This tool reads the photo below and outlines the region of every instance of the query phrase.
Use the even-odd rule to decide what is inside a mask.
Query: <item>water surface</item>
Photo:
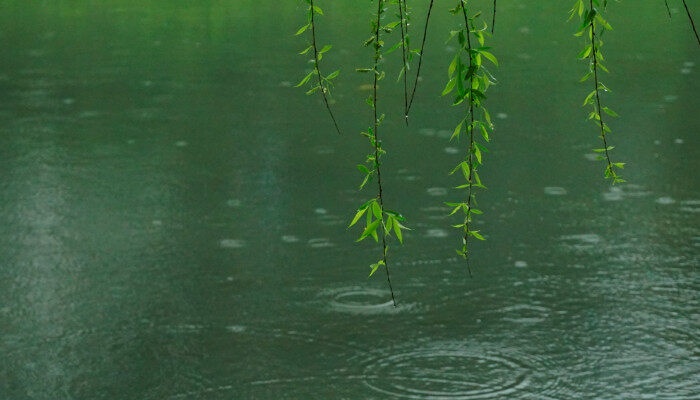
[[[460,113],[439,97],[453,49],[444,40],[453,21],[442,5],[436,6],[424,68],[409,127],[403,127],[401,86],[388,79],[381,86],[380,107],[390,115],[384,126],[386,201],[409,218],[405,246],[391,248],[390,260],[399,308],[393,309],[383,276],[365,278],[381,251],[371,242],[354,243],[357,232],[345,230],[354,210],[372,192],[358,193],[356,165],[370,148],[358,133],[370,123],[365,76],[352,71],[371,62],[369,50],[359,45],[369,34],[370,8],[350,2],[327,2],[319,27],[323,40],[335,44],[325,66],[342,68],[334,98],[343,136],[335,134],[319,100],[289,86],[304,75],[303,39],[292,36],[304,15],[295,2],[203,1],[3,2],[0,14],[0,356],[0,398],[9,399],[695,399],[700,398],[698,249],[700,245],[698,172],[698,51],[680,8],[669,22],[662,2],[623,2],[610,5],[610,21],[615,27],[605,41],[612,92],[605,100],[623,117],[611,122],[616,160],[626,161],[628,184],[611,187],[602,179],[603,165],[591,159],[598,135],[580,105],[589,88],[576,82],[586,67],[574,58],[581,46],[566,18],[568,3],[535,7],[523,0],[501,4],[494,50],[502,62],[488,104],[498,126],[481,176],[490,188],[478,197],[484,214],[477,224],[489,240],[473,246],[472,279],[454,252],[460,241],[442,204],[460,199],[449,174],[465,145],[447,141]],[[426,8],[415,4],[415,22],[422,19]],[[397,66],[398,54],[388,56],[388,67]]]

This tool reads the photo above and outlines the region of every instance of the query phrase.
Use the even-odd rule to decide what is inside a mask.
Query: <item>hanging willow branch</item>
[[[328,112],[337,131],[340,135],[341,132],[330,106],[327,96],[332,85],[332,80],[339,75],[339,70],[337,70],[327,76],[323,76],[320,70],[319,63],[322,58],[324,53],[328,52],[333,46],[327,45],[319,50],[317,44],[314,18],[316,14],[323,15],[322,9],[314,5],[314,0],[305,0],[308,4],[308,15],[307,24],[303,26],[297,31],[296,36],[301,34],[310,28],[311,34],[311,44],[305,49],[298,54],[304,54],[313,51],[313,58],[311,62],[315,68],[301,80],[295,87],[300,87],[308,83],[314,74],[317,78],[317,84],[311,87],[305,94],[310,95],[317,91],[320,93]]]
[[[603,120],[603,113],[613,117],[619,116],[611,108],[601,106],[601,91],[610,91],[599,79],[599,69],[608,72],[606,67],[601,63],[604,59],[600,49],[603,43],[599,36],[606,30],[612,30],[611,26],[603,17],[600,12],[595,6],[605,8],[606,1],[601,5],[598,0],[588,0],[588,8],[584,5],[583,0],[578,0],[571,12],[572,17],[576,12],[583,20],[576,36],[587,35],[590,41],[579,54],[579,59],[589,59],[589,71],[580,81],[585,81],[592,77],[594,81],[594,90],[589,93],[584,102],[584,106],[591,105],[592,111],[589,115],[589,119],[594,121],[600,128],[600,137],[603,143],[603,148],[594,149],[595,152],[602,153],[598,158],[606,162],[605,178],[611,180],[612,184],[624,182],[615,169],[624,167],[625,163],[615,163],[611,161],[610,153],[614,146],[608,146],[608,135],[612,131]],[[600,27],[600,32],[596,31],[597,23]]]
[[[491,33],[494,34],[495,30],[496,14],[496,6],[497,0],[494,0],[493,3],[493,13],[491,29]]]
[[[424,31],[423,36],[421,47],[419,54],[419,58],[415,80],[410,98],[408,104],[406,112],[406,117],[408,117],[415,95],[419,80],[420,74],[424,53],[428,29],[432,8],[433,8],[434,0],[430,0],[429,6],[424,27]]]
[[[668,2],[668,0],[664,0],[665,5],[668,15],[669,19],[673,18],[672,17]]]
[[[469,144],[467,156],[454,168],[450,174],[461,171],[467,183],[456,187],[458,189],[467,189],[467,201],[446,204],[453,208],[450,216],[461,210],[464,215],[463,223],[453,226],[463,230],[462,247],[456,252],[465,258],[468,271],[471,277],[469,251],[470,236],[480,240],[486,240],[478,231],[471,228],[471,224],[475,215],[482,214],[480,210],[473,208],[476,204],[476,188],[486,188],[482,183],[477,171],[479,166],[483,164],[483,153],[488,151],[484,145],[477,142],[474,135],[474,130],[478,130],[486,143],[490,140],[489,133],[493,128],[489,113],[483,106],[483,102],[486,98],[485,93],[490,85],[494,83],[490,74],[482,62],[484,58],[497,65],[496,57],[486,50],[491,49],[484,46],[485,38],[488,34],[486,22],[481,30],[474,27],[474,21],[479,15],[479,13],[469,18],[467,9],[466,0],[460,0],[459,4],[450,11],[454,14],[461,13],[464,18],[464,26],[461,30],[452,32],[452,37],[457,36],[459,44],[459,48],[448,69],[450,78],[442,94],[449,94],[456,88],[458,93],[452,105],[458,105],[467,100],[466,111],[467,115],[461,120],[455,129],[451,139],[459,139],[465,126],[464,133],[468,135]],[[481,46],[472,47],[472,34]],[[464,53],[468,61],[466,64],[461,60]],[[477,110],[481,114],[481,120],[476,114]]]
[[[372,45],[374,49],[374,59],[372,68],[361,68],[357,71],[371,73],[373,77],[372,94],[366,101],[373,110],[373,126],[368,128],[366,132],[361,132],[363,136],[367,137],[374,151],[366,157],[365,164],[358,165],[358,170],[364,174],[364,178],[360,186],[360,190],[376,176],[378,189],[377,196],[360,206],[349,226],[356,224],[362,216],[366,213],[366,226],[358,241],[362,241],[371,235],[378,243],[380,233],[382,240],[382,258],[370,266],[370,277],[381,267],[384,267],[393,303],[396,308],[396,302],[391,282],[387,259],[388,249],[387,240],[392,236],[392,230],[399,242],[403,243],[402,230],[408,229],[400,223],[406,221],[400,213],[384,208],[383,187],[381,177],[381,158],[386,153],[379,138],[378,132],[385,115],[378,115],[378,98],[377,94],[378,82],[385,77],[385,73],[379,69],[383,57],[382,53],[383,43],[380,32],[390,30],[390,26],[381,26],[383,11],[383,0],[378,0],[378,5],[376,19],[372,26],[372,36],[365,42],[366,46]]]
[[[685,0],[682,0],[685,9],[690,22],[692,28],[699,45],[700,45],[700,37],[696,28],[691,14]]]
[[[408,126],[408,90],[407,77],[408,73],[407,54],[408,49],[407,42],[408,27],[407,18],[407,14],[408,10],[405,6],[406,0],[398,0],[398,4],[400,20],[401,39],[402,59],[402,65],[401,74],[403,75],[404,97],[404,114],[406,123]]]

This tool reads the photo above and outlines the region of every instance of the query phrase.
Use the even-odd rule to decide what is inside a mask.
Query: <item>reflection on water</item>
[[[369,193],[358,193],[356,165],[368,149],[358,133],[367,126],[366,81],[344,66],[334,94],[339,121],[347,134],[335,135],[318,100],[289,87],[306,66],[295,53],[301,42],[291,35],[303,17],[295,3],[201,0],[81,4],[5,2],[0,24],[0,198],[0,399],[248,399],[399,399],[700,399],[698,260],[700,195],[695,180],[698,121],[698,52],[683,24],[668,21],[658,4],[617,3],[610,7],[616,28],[607,39],[610,99],[622,116],[614,122],[616,152],[628,164],[627,185],[607,186],[593,150],[597,136],[577,106],[587,90],[576,82],[583,65],[575,61],[577,42],[566,19],[567,5],[534,8],[519,0],[504,4],[495,43],[501,66],[489,103],[497,126],[482,177],[489,188],[480,196],[478,227],[489,240],[473,245],[472,276],[454,250],[461,242],[443,203],[462,196],[449,173],[463,153],[464,143],[448,142],[460,115],[439,97],[451,51],[436,27],[451,26],[449,14],[438,9],[410,126],[403,126],[401,85],[383,84],[387,157],[385,194],[409,219],[405,246],[392,246],[388,257],[399,308],[394,308],[382,276],[366,278],[380,251],[371,240],[358,244],[346,225]],[[356,45],[364,39],[364,25],[331,24],[333,14],[357,21],[370,11],[351,2],[328,2],[322,30],[334,34],[328,64],[353,65],[370,54]],[[394,53],[386,58],[389,68],[399,62]],[[418,17],[426,5],[414,5]]]

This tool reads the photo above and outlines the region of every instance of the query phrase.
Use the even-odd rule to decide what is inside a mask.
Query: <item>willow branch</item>
[[[603,110],[601,106],[598,73],[598,67],[596,43],[595,23],[595,19],[591,19],[590,25],[591,33],[591,56],[595,88],[595,93],[600,129],[601,127],[601,136],[604,146],[604,153],[608,164],[608,168],[611,172],[613,169],[613,165],[610,158],[607,141],[607,136],[605,132],[605,125],[603,121]],[[590,4],[590,9],[594,11],[593,4],[593,0],[589,0]]]
[[[428,28],[432,9],[433,8],[434,0],[430,0],[428,11],[426,18],[421,48],[420,53],[420,57],[418,63],[416,76],[411,96],[407,107],[406,113],[407,117],[410,111],[415,95],[418,84],[423,59]]]
[[[465,249],[468,249],[469,233],[469,224],[471,217],[471,203],[473,195],[473,178],[474,174],[473,157],[474,137],[473,139],[474,116],[474,112],[473,91],[472,93],[474,74],[472,74],[470,78],[469,109],[470,122],[469,129],[469,153],[468,160],[469,170],[467,210],[467,219],[465,222],[465,233],[464,237],[465,245]],[[463,14],[465,21],[466,33],[468,50],[467,53],[469,61],[469,70],[472,70],[471,42],[470,38],[471,32],[465,4],[465,0],[460,0]],[[472,276],[468,255],[465,252],[465,256],[470,277]],[[461,79],[460,75],[457,79]]]
[[[314,17],[315,13],[314,6],[314,1],[310,0],[310,15],[311,21],[310,21],[312,36],[312,43],[314,55],[314,64],[319,86],[319,92],[320,92],[325,105],[334,125],[339,135],[341,133],[334,115],[329,104],[326,93],[327,90],[323,83],[322,75],[320,71],[319,64],[319,57],[316,38],[315,29]]]
[[[689,10],[685,0],[682,0],[684,6],[688,17],[692,28],[699,45],[700,45],[700,37],[696,28],[691,14]]]
[[[405,28],[407,32],[407,20],[404,20],[404,6],[401,4],[405,4],[405,0],[398,0],[399,13],[400,17],[400,24],[402,45],[401,46],[402,50],[403,72],[404,96],[404,112],[406,125],[408,125],[408,91],[407,78],[408,68],[406,60],[406,35]],[[406,26],[404,27],[404,23]]]
[[[493,10],[492,27],[491,32],[493,35],[495,30],[496,12],[496,4],[497,0],[494,0],[493,3]]]
[[[375,159],[377,175],[378,189],[378,195],[379,203],[382,214],[382,232],[383,258],[387,279],[388,285],[390,289],[393,305],[397,306],[391,282],[387,258],[387,248],[385,230],[383,219],[383,197],[380,168],[380,145],[378,133],[378,129],[379,123],[377,111],[377,87],[379,74],[378,70],[381,57],[380,30],[383,0],[378,0],[377,18],[376,22],[374,44],[375,49],[373,73],[374,77],[373,86],[373,100],[374,122],[374,131]]]

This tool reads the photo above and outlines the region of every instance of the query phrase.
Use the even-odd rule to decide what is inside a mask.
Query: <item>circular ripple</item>
[[[527,304],[517,304],[509,306],[497,310],[497,314],[501,316],[504,321],[512,322],[521,324],[532,323],[540,323],[546,320],[550,312],[549,308],[537,305]]]
[[[348,288],[342,288],[322,293],[325,297],[330,297],[330,306],[331,310],[335,311],[359,314],[393,312],[397,309],[393,307],[390,291],[385,290],[357,287],[350,287]]]
[[[378,359],[369,362],[365,369],[365,385],[378,392],[402,398],[417,399],[462,399],[467,400],[476,399],[509,398],[528,387],[530,382],[529,369],[524,363],[514,358],[491,352],[481,351],[464,346],[447,346],[447,347],[419,349],[395,354]]]

